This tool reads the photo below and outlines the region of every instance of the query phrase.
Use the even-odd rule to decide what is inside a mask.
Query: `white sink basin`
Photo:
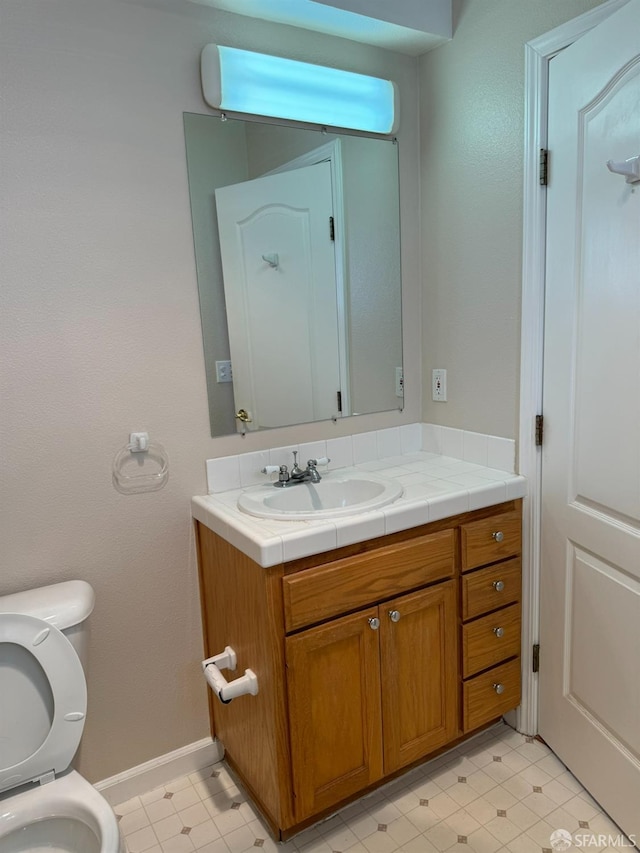
[[[285,520],[302,520],[341,517],[373,510],[392,502],[402,495],[403,489],[399,483],[369,474],[324,474],[322,479],[318,484],[306,483],[277,488],[270,484],[248,489],[238,498],[238,507],[243,512],[258,517]]]

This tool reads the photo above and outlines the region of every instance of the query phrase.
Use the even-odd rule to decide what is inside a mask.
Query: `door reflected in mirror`
[[[222,121],[219,117],[184,114],[190,195],[212,436],[396,409],[403,407],[399,203],[397,145],[392,141],[247,121]]]

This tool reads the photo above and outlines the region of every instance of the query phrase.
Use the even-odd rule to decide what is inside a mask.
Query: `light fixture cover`
[[[346,71],[209,43],[203,50],[201,58],[201,72],[204,98],[209,105],[219,110],[282,118],[333,127],[347,128],[383,134],[394,133],[398,124],[397,86],[391,81]]]

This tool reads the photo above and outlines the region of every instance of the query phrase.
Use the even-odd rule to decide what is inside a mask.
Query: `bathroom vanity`
[[[259,679],[258,695],[240,697],[226,706],[209,690],[212,731],[225,745],[226,758],[263,813],[277,838],[286,838],[345,803],[493,721],[520,704],[521,499],[512,499],[341,547],[263,566],[215,531],[201,513],[197,531],[205,652],[212,656],[230,644],[237,654],[239,675],[249,666]]]

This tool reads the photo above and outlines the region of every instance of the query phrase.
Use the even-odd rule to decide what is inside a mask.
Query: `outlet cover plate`
[[[447,384],[446,369],[432,369],[432,400],[438,402],[447,402]]]

